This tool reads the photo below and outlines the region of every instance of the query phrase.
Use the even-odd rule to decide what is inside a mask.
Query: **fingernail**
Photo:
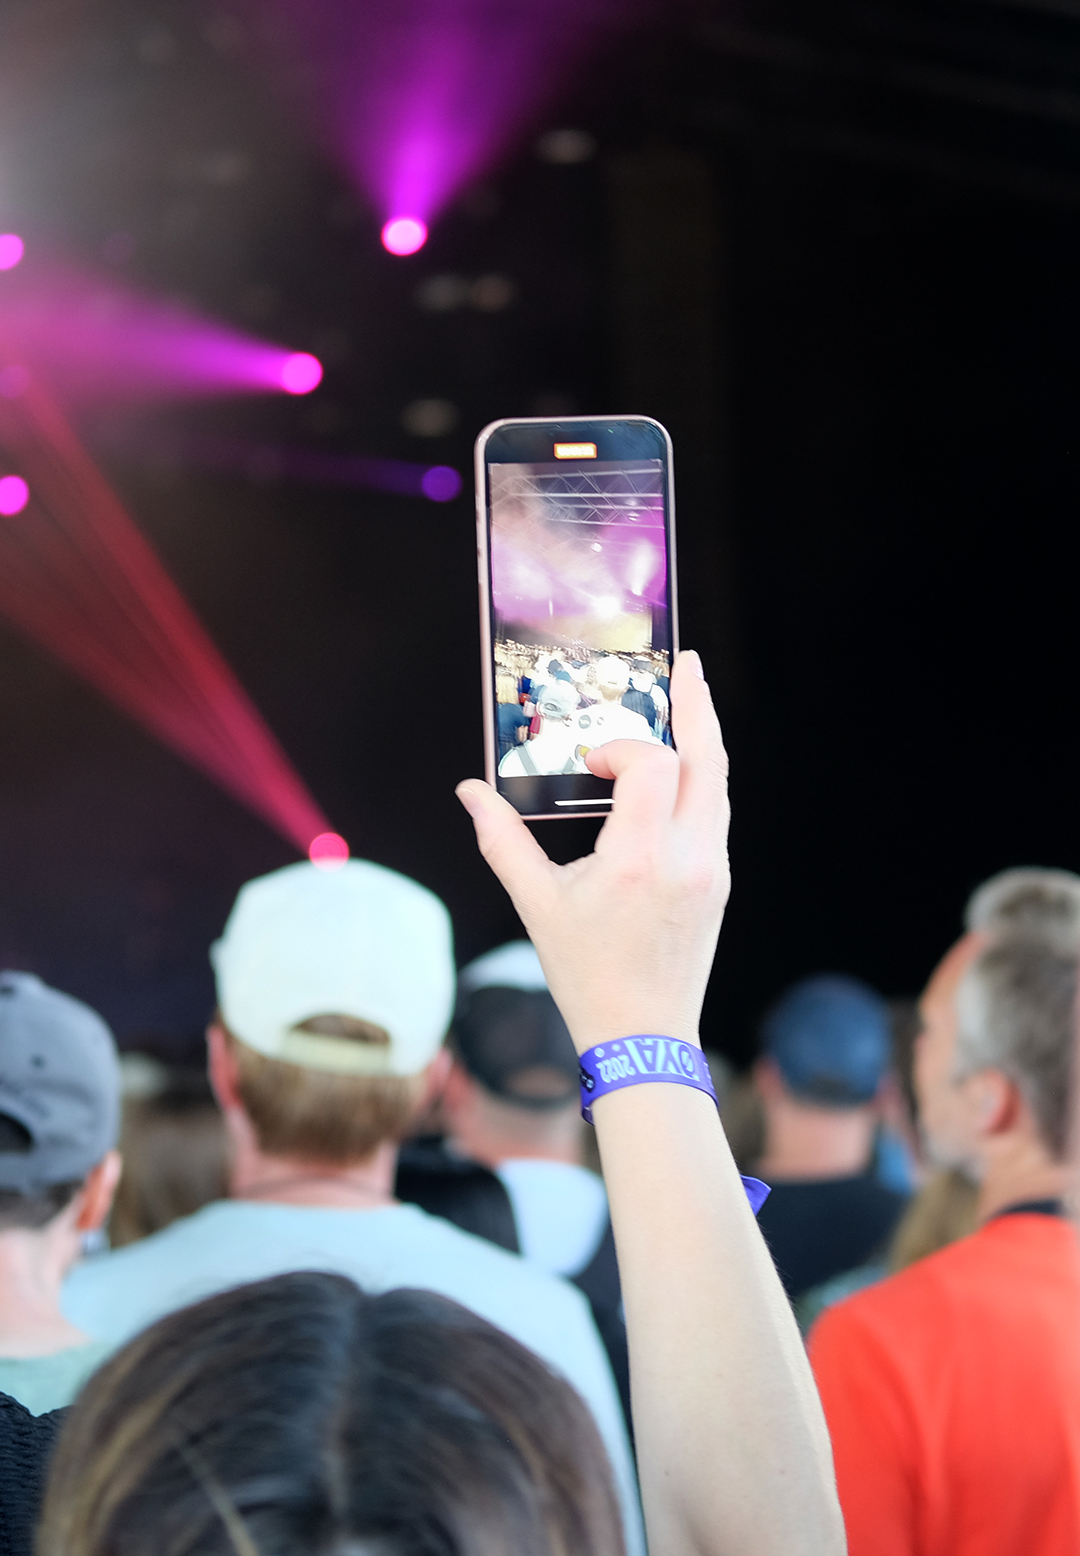
[[[466,787],[466,781],[462,781],[455,789],[456,796],[470,815],[474,815],[475,800],[471,792]]]
[[[693,672],[701,679],[705,680],[703,667],[699,654],[694,650],[686,650],[685,655]]]

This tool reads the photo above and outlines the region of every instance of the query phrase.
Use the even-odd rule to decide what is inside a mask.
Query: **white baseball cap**
[[[310,1068],[350,1074],[410,1076],[422,1071],[438,1051],[451,1019],[455,988],[451,923],[445,906],[433,893],[401,874],[366,861],[350,860],[332,873],[301,862],[248,882],[239,893],[220,940],[211,947],[220,1011],[225,1025],[236,1038],[266,1056]],[[383,1028],[391,1038],[388,1046],[298,1030],[299,1024],[327,1015],[352,1017]]]

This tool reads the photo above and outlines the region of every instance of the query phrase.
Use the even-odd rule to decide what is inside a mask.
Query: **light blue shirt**
[[[112,1351],[113,1347],[107,1343],[91,1342],[42,1356],[11,1358],[0,1358],[0,1391],[19,1401],[31,1414],[38,1415],[66,1406],[72,1402],[88,1378]]]
[[[610,1456],[624,1516],[628,1556],[643,1556],[644,1540],[629,1447],[614,1382],[585,1298],[572,1286],[505,1251],[411,1205],[353,1210],[227,1200],[216,1202],[137,1243],[86,1260],[75,1268],[64,1285],[62,1308],[70,1322],[95,1338],[120,1344],[168,1313],[226,1289],[292,1271],[315,1270],[342,1274],[372,1294],[409,1286],[439,1292],[479,1314],[534,1351],[577,1389],[591,1409]]]
[[[609,1222],[605,1187],[598,1175],[579,1165],[540,1158],[513,1158],[502,1161],[495,1170],[510,1198],[522,1256],[550,1273],[570,1276],[578,1274],[592,1261]]]

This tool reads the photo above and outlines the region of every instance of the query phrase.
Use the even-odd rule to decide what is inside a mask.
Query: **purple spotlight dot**
[[[349,848],[344,838],[333,832],[321,833],[311,841],[308,852],[311,862],[318,868],[325,871],[334,871],[341,868],[349,859]]]
[[[26,507],[30,495],[28,485],[24,479],[15,474],[0,478],[0,516],[10,517],[18,514]]]
[[[382,228],[381,239],[384,248],[393,255],[406,256],[415,253],[424,245],[428,236],[428,230],[424,222],[414,217],[404,216],[390,219]]]
[[[20,262],[24,255],[25,247],[23,240],[15,233],[2,233],[0,237],[0,271],[12,269]]]
[[[315,389],[323,378],[323,367],[316,357],[308,353],[294,353],[285,360],[280,371],[280,382],[283,389],[292,395],[304,395]]]
[[[462,479],[459,473],[451,467],[443,466],[435,466],[425,470],[421,480],[421,488],[424,495],[429,499],[436,502],[444,502],[451,501],[459,495],[462,489]]]

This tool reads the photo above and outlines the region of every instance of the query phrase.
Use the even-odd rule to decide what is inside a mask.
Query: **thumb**
[[[488,784],[477,778],[460,783],[455,792],[472,819],[481,853],[510,896],[524,922],[530,904],[546,891],[558,867],[552,864],[516,810]]]

